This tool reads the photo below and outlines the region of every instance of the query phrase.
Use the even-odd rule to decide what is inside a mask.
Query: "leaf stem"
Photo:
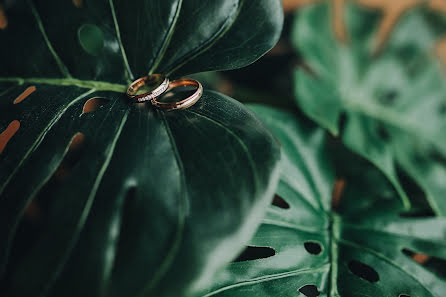
[[[182,1],[184,0],[178,0],[177,3],[176,11],[166,35],[165,36],[162,44],[150,69],[148,74],[150,75],[154,73],[154,72],[158,67],[160,63],[164,56],[173,35],[182,7]]]
[[[81,88],[94,89],[97,91],[110,91],[122,93],[125,93],[127,88],[125,85],[109,83],[110,82],[81,80],[73,78],[62,78],[64,79],[56,78],[24,78],[16,77],[4,78],[0,77],[0,82],[14,82],[20,84],[30,83],[41,84],[45,84],[63,86],[76,86]]]
[[[337,286],[338,270],[338,254],[339,254],[337,241],[340,236],[340,217],[336,214],[332,212],[331,219],[330,245],[330,265],[331,269],[330,276],[330,282],[329,297],[340,297]]]
[[[125,72],[128,82],[130,83],[134,78],[129,64],[121,38],[119,25],[117,19],[115,10],[113,2],[113,0],[109,0],[109,3],[114,23],[118,41],[120,47],[124,65],[126,72]]]

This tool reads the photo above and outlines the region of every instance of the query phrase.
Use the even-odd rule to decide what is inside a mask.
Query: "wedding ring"
[[[185,109],[190,107],[196,103],[201,97],[203,93],[203,87],[199,81],[192,79],[184,78],[182,79],[174,80],[169,83],[169,87],[167,91],[180,87],[193,86],[197,87],[196,91],[190,96],[180,101],[174,102],[161,102],[156,100],[156,98],[152,99],[152,104],[157,107],[160,108],[171,110],[181,109]]]
[[[127,90],[126,94],[136,102],[141,102],[150,101],[162,94],[168,89],[169,85],[169,79],[165,76],[161,74],[153,74],[148,76],[140,78],[135,81],[131,84]],[[148,87],[156,86],[152,91],[140,94],[137,94],[138,92],[143,86],[150,86]]]

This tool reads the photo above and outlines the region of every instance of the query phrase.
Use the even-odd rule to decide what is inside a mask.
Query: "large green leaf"
[[[359,297],[377,296],[394,297],[442,297],[446,289],[446,281],[410,258],[407,254],[416,252],[446,259],[446,218],[409,218],[400,216],[401,206],[395,192],[383,177],[367,171],[357,173],[355,179],[349,179],[342,200],[340,213],[333,212],[330,205],[335,176],[333,165],[329,154],[324,131],[320,128],[311,128],[301,125],[295,115],[262,106],[253,106],[254,110],[262,117],[281,142],[283,150],[281,180],[276,194],[286,201],[270,207],[258,231],[249,244],[251,248],[251,258],[240,258],[219,275],[214,285],[205,296],[258,297],[269,297],[320,296]],[[259,253],[254,257],[256,249],[272,249],[272,253]]]
[[[115,83],[122,82],[150,73],[162,73],[174,76],[204,71],[240,68],[253,62],[270,49],[277,41],[280,35],[283,17],[280,1],[276,0],[247,1],[242,0],[209,1],[187,0],[132,0],[49,1],[28,1],[20,0],[10,7],[4,5],[9,26],[0,32],[1,48],[2,64],[0,76],[51,77],[74,77],[78,79],[111,81]],[[72,3],[82,3],[80,8]]]
[[[330,4],[322,3],[305,8],[299,14],[295,22],[293,35],[295,44],[304,59],[315,73],[311,74],[301,69],[296,71],[295,80],[297,102],[304,112],[335,135],[340,135],[344,143],[350,148],[372,162],[384,172],[400,193],[407,207],[409,202],[401,187],[396,168],[400,168],[423,189],[431,206],[437,214],[446,215],[445,183],[446,177],[446,115],[446,86],[443,72],[436,60],[429,56],[433,50],[435,38],[441,30],[430,26],[426,17],[419,8],[405,15],[390,36],[390,41],[378,57],[372,56],[375,29],[379,19],[376,14],[360,8],[352,4],[345,10],[345,18],[351,42],[347,45],[339,43],[334,36],[330,24]]]
[[[253,233],[271,197],[278,179],[277,164],[280,155],[276,141],[256,116],[235,100],[207,90],[196,105],[184,111],[164,112],[145,104],[131,104],[124,94],[128,81],[151,72],[162,72],[173,76],[200,71],[242,67],[258,58],[273,46],[281,32],[282,14],[279,0],[243,1],[198,1],[188,0],[111,1],[14,1],[3,4],[8,26],[0,32],[0,132],[19,128],[0,153],[0,253],[1,295],[16,296],[191,296],[212,278],[213,272],[226,263],[239,251]],[[40,208],[39,222],[29,226],[27,222],[29,209]],[[84,113],[84,106],[99,105],[96,110]],[[2,134],[3,145],[7,134]]]

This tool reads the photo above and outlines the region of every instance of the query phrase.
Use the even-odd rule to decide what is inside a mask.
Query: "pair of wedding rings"
[[[161,74],[152,74],[138,79],[131,84],[127,90],[127,95],[131,98],[133,102],[140,103],[149,101],[156,107],[169,110],[181,109],[185,109],[195,104],[200,98],[202,96],[203,90],[201,83],[196,80],[186,78],[170,81],[169,78]],[[174,102],[162,102],[157,100],[158,97],[171,90],[178,87],[185,87],[187,86],[196,87],[196,91],[188,97],[182,100]],[[138,94],[138,91],[145,86],[155,87],[149,92]]]

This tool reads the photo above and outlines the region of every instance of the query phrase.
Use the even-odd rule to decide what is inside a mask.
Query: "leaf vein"
[[[113,0],[109,0],[110,9],[112,14],[113,20],[118,41],[121,52],[121,54],[126,72],[127,79],[130,83],[132,81],[134,77],[130,68],[127,57],[122,41],[120,33],[120,30],[113,2]]]
[[[31,8],[31,10],[36,20],[38,27],[47,46],[59,68],[61,72],[65,77],[70,78],[71,78],[71,74],[70,74],[68,69],[62,61],[53,47],[47,35],[41,19],[39,14],[32,0],[29,0],[28,2]]]

